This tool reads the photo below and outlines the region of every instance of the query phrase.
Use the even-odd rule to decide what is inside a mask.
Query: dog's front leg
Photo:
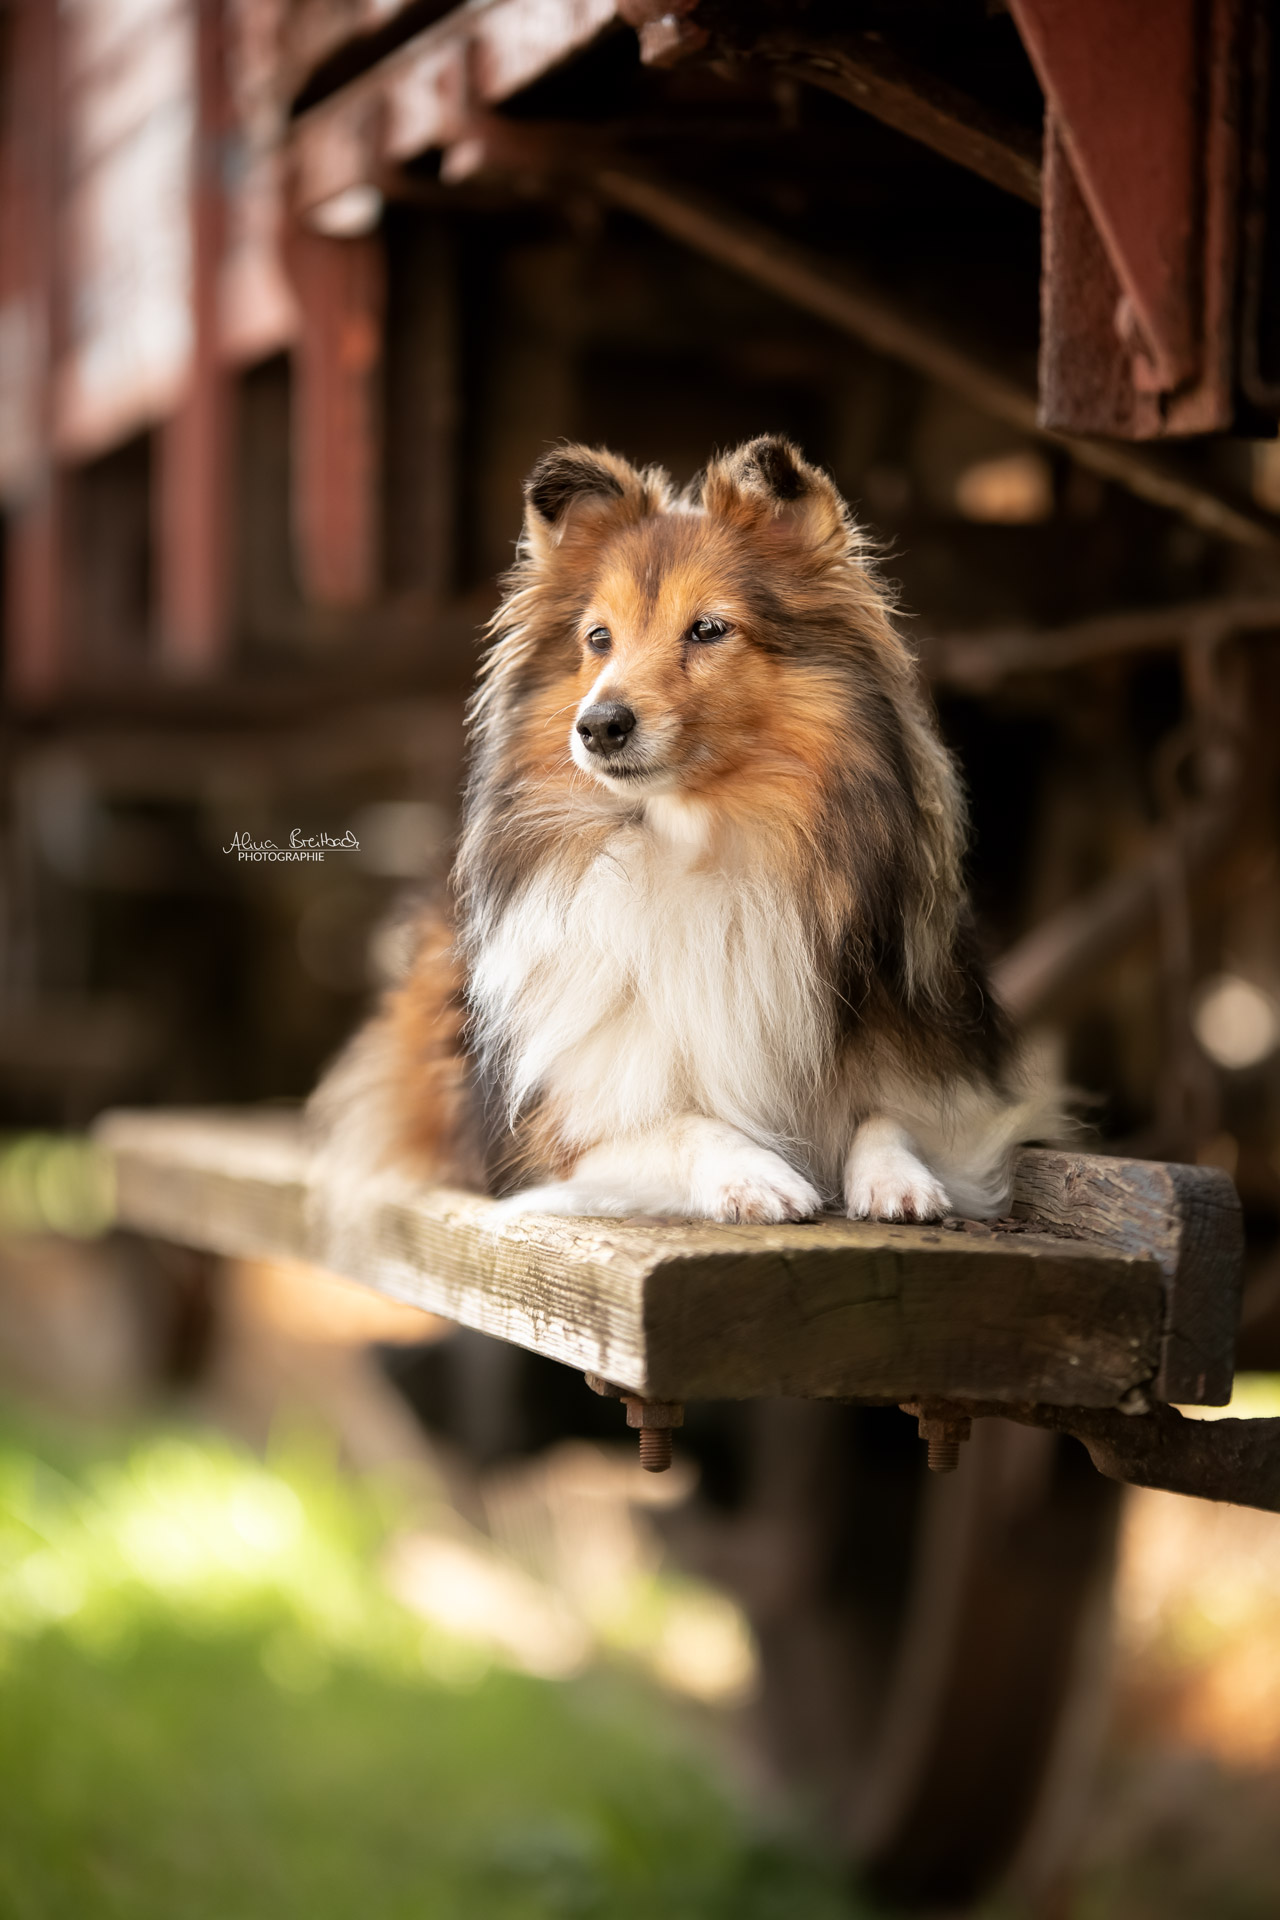
[[[683,1115],[654,1131],[601,1144],[586,1152],[568,1180],[525,1191],[502,1203],[507,1210],[588,1215],[655,1214],[748,1223],[771,1223],[808,1218],[820,1211],[822,1199],[812,1184],[777,1153],[758,1144],[736,1128],[700,1115]]]
[[[885,1116],[875,1116],[862,1122],[856,1131],[845,1165],[844,1190],[847,1213],[854,1218],[927,1221],[941,1218],[952,1211],[952,1203],[944,1187],[920,1157],[913,1139],[901,1125]]]

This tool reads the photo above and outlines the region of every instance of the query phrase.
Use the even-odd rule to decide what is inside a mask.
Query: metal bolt
[[[639,1458],[642,1469],[656,1473],[666,1471],[672,1464],[672,1440],[670,1428],[643,1427],[639,1433]]]
[[[683,1425],[684,1411],[682,1403],[647,1400],[597,1375],[585,1374],[586,1384],[597,1394],[621,1400],[625,1403],[627,1426],[639,1431],[640,1465],[647,1471],[660,1473],[672,1465],[671,1429]]]
[[[901,1409],[917,1418],[919,1435],[927,1444],[927,1464],[930,1471],[940,1473],[955,1471],[959,1463],[960,1444],[970,1438],[972,1422],[968,1416],[930,1412],[920,1403],[904,1403]]]
[[[635,1395],[625,1395],[627,1426],[639,1430],[640,1464],[645,1471],[658,1472],[668,1470],[672,1461],[671,1430],[683,1424],[684,1412],[682,1404],[647,1400]]]

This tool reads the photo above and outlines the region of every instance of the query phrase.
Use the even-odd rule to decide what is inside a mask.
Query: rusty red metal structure
[[[426,193],[433,153],[443,181],[475,180],[483,135],[490,169],[529,190],[552,179],[598,192],[601,161],[626,159],[626,129],[597,127],[594,142],[516,113],[526,148],[498,156],[485,120],[609,37],[636,33],[642,63],[738,76],[748,67],[827,89],[1026,198],[1041,192],[1028,133],[955,84],[945,65],[895,53],[881,29],[837,32],[822,10],[591,0],[500,0],[464,8],[309,0],[85,0],[69,10],[18,0],[9,6],[2,200],[6,234],[0,338],[0,475],[9,523],[7,686],[17,702],[43,704],[78,677],[75,539],[64,498],[69,473],[143,432],[153,434],[153,624],[158,671],[178,677],[217,674],[234,654],[231,556],[236,376],[284,350],[296,373],[292,524],[303,593],[319,608],[367,606],[378,594],[383,205]],[[1148,441],[1248,428],[1268,432],[1276,410],[1267,255],[1269,21],[1258,0],[1123,0],[1123,5],[1011,0],[1014,20],[1045,97],[1039,425],[1053,433]],[[1109,467],[1141,487],[1143,467],[1115,452]],[[928,56],[928,32],[907,17],[908,38]]]

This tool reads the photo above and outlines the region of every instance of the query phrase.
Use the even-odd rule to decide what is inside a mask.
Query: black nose
[[[628,706],[615,702],[605,702],[587,709],[577,720],[576,729],[588,752],[607,758],[621,751],[637,723],[635,714]]]

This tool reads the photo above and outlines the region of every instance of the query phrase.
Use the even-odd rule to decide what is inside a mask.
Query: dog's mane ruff
[[[525,519],[513,566],[502,581],[503,597],[487,627],[477,688],[466,710],[472,760],[464,807],[464,828],[453,879],[461,923],[473,939],[482,933],[495,905],[508,896],[517,871],[527,869],[572,826],[586,844],[617,817],[588,780],[577,774],[566,794],[563,783],[539,787],[536,776],[515,780],[505,761],[507,727],[548,647],[567,649],[580,611],[580,584],[603,537],[673,506],[671,478],[656,465],[639,471],[608,450],[565,444],[542,456],[525,483]]]
[[[884,705],[869,731],[879,731],[882,767],[871,783],[879,788],[880,812],[898,796],[907,808],[906,832],[888,832],[890,913],[901,918],[901,940],[889,936],[888,945],[900,951],[903,990],[908,1004],[942,1013],[956,996],[956,940],[964,895],[962,867],[968,825],[963,795],[950,755],[938,737],[916,662],[895,625],[896,606],[863,530],[831,479],[781,436],[766,436],[712,463],[691,487],[691,498],[705,510],[760,534],[783,534],[794,585],[788,607],[801,626],[797,652],[831,653],[847,678],[853,666],[864,687],[875,690]],[[883,961],[883,944],[866,925],[850,931],[854,971],[868,971]],[[866,778],[838,798],[855,813],[865,808]],[[883,768],[884,757],[900,764]]]

